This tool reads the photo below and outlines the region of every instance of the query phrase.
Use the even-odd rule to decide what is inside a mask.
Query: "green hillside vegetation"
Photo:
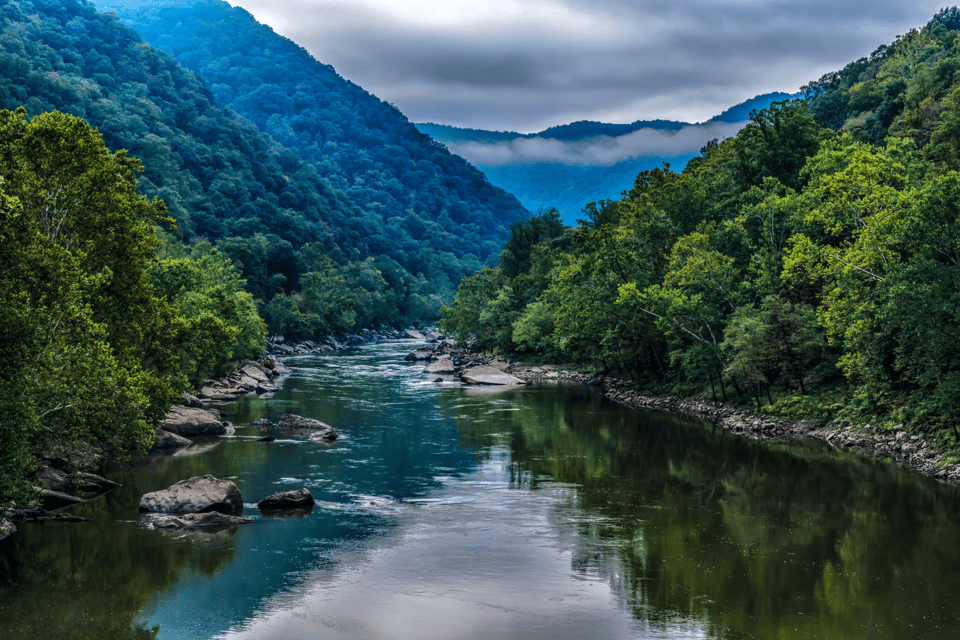
[[[114,16],[98,13],[89,2],[74,0],[10,0],[0,3],[0,286],[4,303],[0,316],[0,504],[30,502],[30,492],[23,479],[39,458],[54,456],[79,469],[150,446],[156,425],[181,393],[229,370],[237,360],[261,355],[268,332],[303,337],[339,333],[385,323],[397,326],[432,321],[462,275],[494,259],[508,231],[495,214],[510,222],[526,214],[515,200],[488,185],[480,174],[415,131],[408,141],[398,126],[390,130],[393,144],[431,150],[415,163],[425,194],[403,212],[403,226],[391,221],[369,200],[396,167],[328,176],[227,106],[220,106],[206,83],[167,54],[152,47]],[[343,155],[397,154],[358,120],[342,138]],[[375,120],[377,103],[396,123],[403,118],[394,110],[353,87],[358,107]],[[429,192],[437,180],[445,189]]]
[[[156,225],[172,225],[163,202],[138,195],[136,175],[143,167],[123,151],[110,153],[97,133],[77,117],[53,111],[28,119],[24,110],[0,112],[0,298],[0,440],[0,501],[29,498],[22,480],[36,456],[56,455],[79,465],[150,446],[156,425],[182,391],[235,359],[253,357],[262,352],[266,329],[231,262],[208,245],[198,245],[187,256],[159,258]]]
[[[368,254],[389,256],[414,274],[423,274],[429,281],[442,280],[453,288],[462,275],[475,271],[479,263],[493,262],[507,236],[509,224],[529,215],[514,197],[489,183],[480,171],[418,131],[400,111],[339,76],[331,66],[316,61],[305,50],[258,22],[247,12],[219,0],[199,1],[188,7],[175,0],[171,3],[153,2],[148,7],[118,8],[119,14],[152,45],[171,54],[206,81],[217,100],[250,120],[262,131],[313,166],[321,176],[363,210],[365,226],[353,240],[366,245]]]
[[[514,224],[512,241],[531,257],[516,274],[511,253],[504,252],[499,266],[466,279],[443,320],[444,328],[488,351],[522,351],[575,360],[601,371],[630,377],[646,387],[751,403],[761,410],[888,425],[903,423],[915,430],[935,433],[944,445],[960,444],[952,417],[960,407],[960,231],[960,136],[953,134],[960,119],[960,10],[942,10],[924,27],[806,88],[807,100],[781,102],[757,113],[737,137],[709,144],[679,173],[667,168],[643,171],[623,199],[601,201],[586,208],[579,227],[558,232],[545,218]]]
[[[221,106],[206,83],[167,54],[151,47],[114,16],[98,13],[90,3],[72,0],[11,0],[0,6],[0,108],[25,107],[30,116],[55,110],[79,116],[100,131],[109,149],[125,149],[144,163],[139,179],[140,194],[162,199],[175,222],[174,236],[189,244],[205,239],[233,260],[273,332],[302,337],[340,332],[381,324],[402,325],[432,321],[462,275],[494,261],[511,222],[527,214],[514,199],[486,183],[481,174],[415,131],[411,143],[395,128],[388,146],[382,132],[364,128],[381,116],[390,122],[403,120],[397,112],[351,84],[350,102],[340,106],[337,117],[354,106],[368,114],[368,120],[354,121],[339,141],[342,151],[329,157],[352,158],[354,166],[328,175],[314,163],[303,159],[304,149],[287,149],[227,106]],[[396,167],[368,169],[363,159],[372,155],[398,157],[396,145],[421,146],[438,155],[416,160],[411,175],[422,180],[421,202],[388,217],[371,199],[404,190],[387,177]],[[242,41],[244,29],[275,40],[278,49],[291,44],[247,18],[243,24],[233,25],[229,37]],[[318,313],[314,300],[331,299],[330,288],[336,289],[339,307]],[[333,85],[334,73],[297,50],[301,66],[326,70]],[[436,181],[443,182],[445,190],[430,190]]]

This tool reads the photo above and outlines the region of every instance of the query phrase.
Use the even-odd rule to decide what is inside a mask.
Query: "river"
[[[305,638],[442,639],[685,638],[736,639],[908,639],[960,637],[960,495],[957,490],[882,461],[838,452],[821,443],[757,443],[688,418],[622,410],[585,386],[538,385],[506,390],[480,390],[433,382],[402,357],[417,345],[408,341],[368,345],[333,355],[287,359],[293,374],[273,398],[247,398],[225,408],[238,432],[197,453],[150,461],[112,476],[122,487],[74,510],[94,523],[27,525],[0,546],[0,638],[109,639]],[[254,524],[214,535],[160,533],[136,512],[140,495],[205,472],[237,482]],[[297,413],[335,425],[342,437],[331,447],[295,437],[260,444],[250,422],[264,416],[276,422],[283,413]],[[277,490],[309,487],[318,504],[306,517],[262,517],[254,503]]]

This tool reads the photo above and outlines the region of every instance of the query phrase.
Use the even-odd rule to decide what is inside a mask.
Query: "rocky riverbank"
[[[441,334],[435,327],[422,330],[408,329],[401,330],[383,329],[379,330],[369,329],[362,329],[353,334],[341,336],[329,336],[325,338],[313,340],[291,341],[279,336],[271,337],[267,344],[267,353],[276,356],[305,355],[328,353],[337,351],[361,344],[389,340],[411,339],[435,342],[439,340]]]
[[[942,482],[960,483],[960,462],[950,460],[957,454],[940,450],[934,441],[918,435],[911,435],[901,428],[882,430],[868,425],[856,426],[846,422],[822,424],[822,421],[791,419],[757,414],[728,404],[697,399],[647,393],[639,389],[631,382],[615,378],[548,367],[531,367],[514,363],[509,370],[514,376],[530,382],[545,381],[565,381],[586,384],[599,388],[607,398],[631,409],[649,409],[694,416],[730,431],[753,439],[793,439],[810,437],[821,440],[837,448],[893,460],[923,475],[931,476]]]

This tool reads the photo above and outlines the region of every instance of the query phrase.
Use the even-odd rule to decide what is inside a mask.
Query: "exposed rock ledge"
[[[820,439],[839,449],[857,451],[878,457],[891,459],[923,475],[931,476],[942,482],[960,483],[960,463],[949,461],[949,454],[939,449],[932,440],[925,440],[922,436],[909,434],[903,429],[882,430],[867,425],[856,427],[846,422],[824,425],[819,421],[763,416],[726,404],[668,395],[649,394],[637,389],[633,383],[614,378],[541,367],[527,368],[515,365],[513,374],[528,381],[552,380],[577,382],[599,387],[606,397],[626,407],[636,409],[650,409],[695,416],[727,430],[755,439],[787,439],[809,437]]]

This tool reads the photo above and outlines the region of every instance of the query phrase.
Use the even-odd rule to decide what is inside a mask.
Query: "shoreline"
[[[784,441],[806,438],[818,439],[839,450],[856,452],[891,461],[943,483],[960,484],[960,461],[949,462],[950,452],[943,451],[933,442],[918,435],[911,435],[901,428],[878,430],[869,425],[855,426],[848,423],[823,423],[819,420],[759,415],[730,404],[664,394],[645,393],[633,383],[622,379],[555,368],[551,366],[527,366],[521,363],[512,363],[511,374],[527,382],[573,382],[598,387],[606,398],[627,408],[656,410],[696,417],[729,431],[756,440],[777,440]]]

